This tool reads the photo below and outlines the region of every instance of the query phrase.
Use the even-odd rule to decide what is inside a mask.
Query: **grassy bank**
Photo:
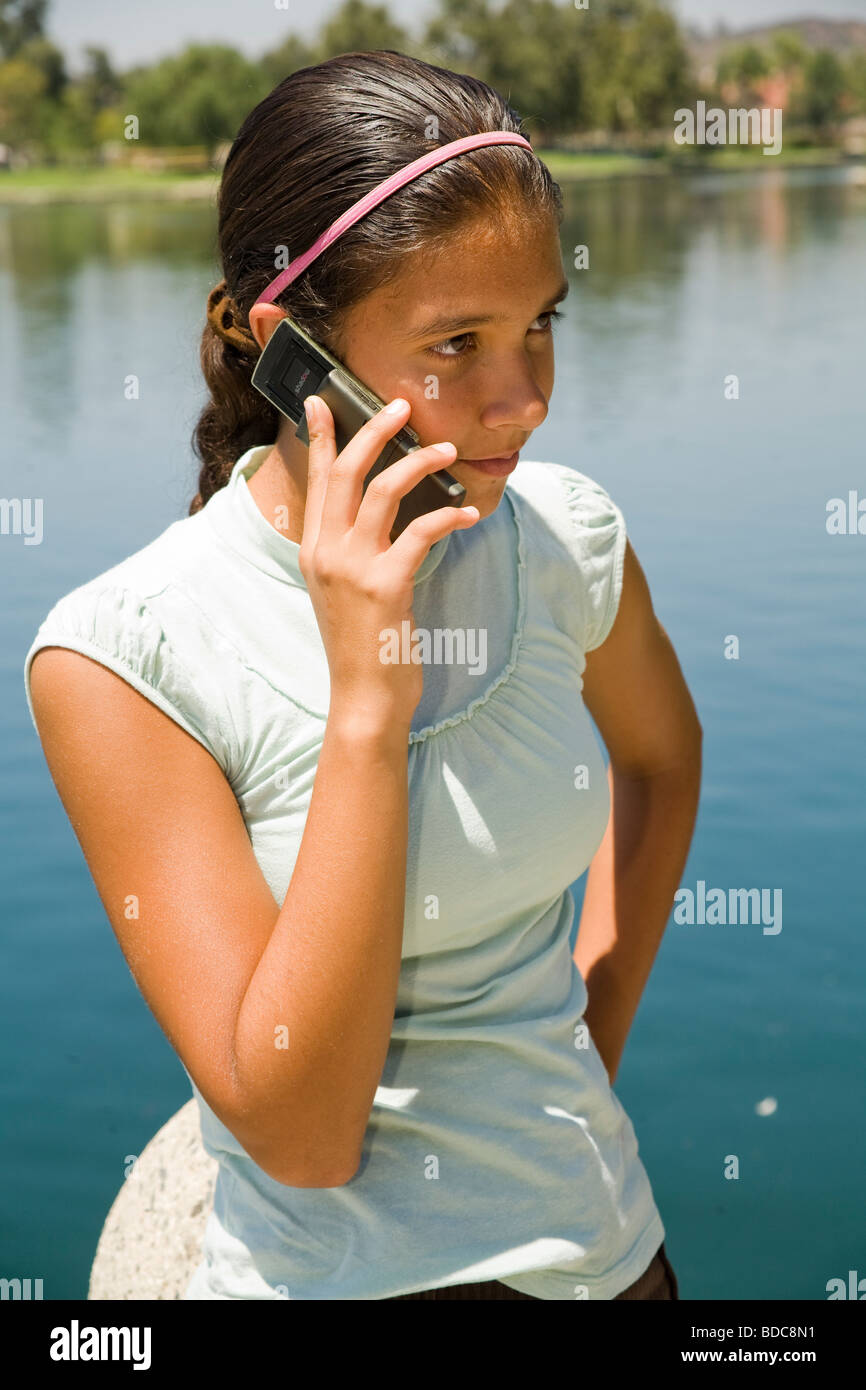
[[[219,182],[218,173],[156,172],[130,168],[53,166],[0,172],[0,203],[51,203],[122,200],[187,199],[214,199]],[[775,156],[765,156],[760,148],[742,146],[707,150],[683,149],[674,154],[651,157],[615,153],[593,154],[537,149],[557,180],[562,181],[639,176],[656,177],[676,172],[741,170],[751,168],[830,166],[846,162],[840,149],[821,147],[790,148]]]
[[[186,172],[159,172],[98,166],[82,168],[62,166],[52,166],[0,172],[0,203],[51,203],[126,200],[214,198],[219,182],[219,175],[212,172],[193,174]]]
[[[790,147],[773,156],[765,155],[760,146],[707,147],[680,147],[674,152],[651,157],[621,154],[572,154],[555,150],[538,152],[558,181],[599,177],[668,175],[675,172],[712,171],[736,171],[776,167],[824,167],[840,165],[848,162],[841,149],[815,146]]]

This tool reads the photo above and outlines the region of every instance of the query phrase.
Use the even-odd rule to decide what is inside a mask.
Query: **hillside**
[[[855,20],[838,20],[818,18],[803,18],[739,29],[717,28],[711,35],[686,27],[685,32],[688,44],[698,67],[714,64],[723,49],[734,44],[753,43],[760,47],[771,41],[776,34],[785,31],[794,31],[808,47],[829,49],[839,55],[846,55],[856,49],[866,49],[866,22]]]

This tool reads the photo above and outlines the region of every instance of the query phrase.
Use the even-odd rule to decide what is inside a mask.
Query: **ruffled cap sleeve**
[[[83,653],[114,671],[199,741],[229,775],[233,753],[231,721],[222,711],[218,691],[209,691],[210,673],[202,669],[196,679],[172,643],[151,604],[123,587],[85,585],[67,594],[56,603],[41,624],[24,661],[24,681],[28,708],[35,728],[30,688],[30,670],[33,657],[41,647],[60,646]]]
[[[557,464],[556,471],[559,476],[571,522],[570,537],[583,579],[581,586],[583,650],[589,652],[602,645],[612,628],[621,595],[627,532],[622,511],[602,486],[584,474]]]

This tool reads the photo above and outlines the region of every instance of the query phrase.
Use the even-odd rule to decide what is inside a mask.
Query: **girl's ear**
[[[262,304],[260,305],[253,305],[249,312],[249,320],[250,328],[260,347],[263,351],[278,323],[287,316],[284,310],[273,304]]]

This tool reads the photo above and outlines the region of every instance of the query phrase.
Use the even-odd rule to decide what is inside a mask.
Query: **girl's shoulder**
[[[546,460],[521,460],[507,485],[532,506],[542,520],[558,532],[571,535],[576,531],[597,531],[624,525],[622,512],[605,487],[593,478],[566,465]]]
[[[42,620],[27,651],[23,670],[26,701],[35,728],[30,688],[32,659],[42,647],[57,646],[80,652],[120,675],[200,741],[227,771],[234,751],[227,737],[233,732],[230,717],[221,718],[223,703],[219,673],[213,660],[213,635],[201,620],[201,611],[195,600],[196,586],[206,582],[210,540],[199,514],[171,523],[159,536],[127,557],[60,596]]]
[[[610,630],[620,599],[627,533],[624,515],[605,487],[590,476],[553,461],[521,460],[508,482],[508,489],[517,496],[528,555],[535,558],[537,580],[545,589],[559,626],[574,633],[586,653],[601,645]]]

